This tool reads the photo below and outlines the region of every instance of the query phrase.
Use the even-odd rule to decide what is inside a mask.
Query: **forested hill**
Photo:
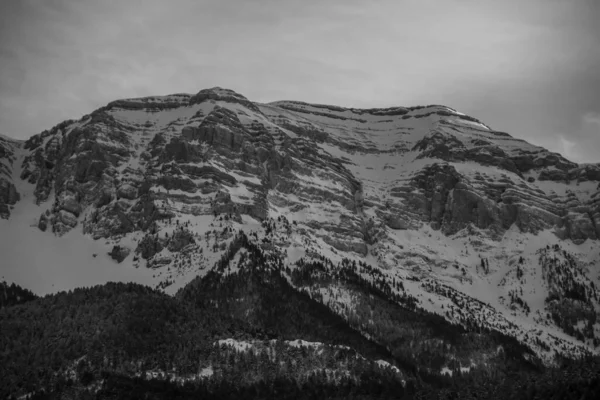
[[[36,299],[39,296],[37,296],[29,290],[25,289],[14,283],[9,284],[6,281],[0,282],[0,308],[20,304]]]
[[[541,385],[552,371],[544,368],[531,351],[513,338],[480,327],[464,328],[424,311],[405,299],[389,300],[384,289],[353,273],[353,265],[330,269],[316,262],[296,270],[283,267],[276,254],[266,252],[240,232],[212,271],[192,281],[174,297],[138,284],[110,283],[47,296],[34,301],[0,309],[0,397],[34,394],[40,398],[174,398],[286,398],[378,398],[410,398],[421,394],[454,396],[459,388],[466,394],[478,387],[486,388],[490,396],[508,382],[523,385]],[[324,298],[309,290],[326,282],[327,286],[343,289],[354,298],[353,306],[334,311],[324,304]],[[591,393],[597,389],[597,378],[570,372],[563,381],[576,383]],[[450,365],[449,373],[442,375],[439,370],[442,365]],[[475,361],[470,368],[464,368],[467,358]],[[368,313],[370,322],[361,324]]]

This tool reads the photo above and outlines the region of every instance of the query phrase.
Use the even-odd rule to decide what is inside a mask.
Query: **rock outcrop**
[[[140,255],[143,259],[148,259],[152,258],[155,254],[159,253],[164,247],[164,240],[160,239],[155,235],[149,235],[144,236],[142,240],[138,244],[137,248],[135,249],[135,253]]]
[[[13,180],[13,171],[15,166],[16,158],[15,152],[23,144],[0,135],[0,218],[8,219],[10,215],[10,207],[19,201],[20,197]]]
[[[122,246],[118,245],[114,245],[110,253],[108,253],[109,256],[118,263],[120,263],[130,254],[131,250],[129,248]]]
[[[167,242],[167,249],[172,252],[178,252],[187,246],[191,244],[195,244],[196,243],[192,233],[188,230],[183,228],[175,229],[175,230]]]

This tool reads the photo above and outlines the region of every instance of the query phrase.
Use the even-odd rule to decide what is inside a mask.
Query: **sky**
[[[25,139],[66,119],[76,119],[116,99],[197,91],[214,86],[230,88],[254,101],[294,100],[351,107],[380,107],[443,104],[480,119],[493,128],[561,153],[575,162],[600,162],[600,22],[600,1],[596,0],[240,0],[144,0],[137,1],[115,0],[17,0],[0,2],[0,133]]]

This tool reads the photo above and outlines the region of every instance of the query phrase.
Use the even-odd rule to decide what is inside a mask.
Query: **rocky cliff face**
[[[13,173],[16,161],[15,150],[21,146],[19,142],[0,135],[0,218],[8,219],[10,215],[10,208],[19,200],[20,196],[13,182]]]
[[[92,206],[91,218],[84,221],[85,230],[97,238],[146,229],[155,220],[174,216],[170,201],[184,206],[190,214],[209,214],[215,211],[249,215],[263,221],[272,207],[302,208],[307,203],[296,199],[299,191],[306,201],[316,204],[333,203],[349,216],[349,228],[326,236],[342,250],[352,248],[364,253],[364,246],[348,240],[348,233],[355,232],[365,218],[356,205],[356,194],[361,190],[361,202],[392,229],[426,224],[451,235],[471,224],[498,238],[515,223],[524,233],[552,229],[561,239],[596,240],[600,234],[600,210],[597,199],[600,171],[599,165],[578,166],[560,156],[488,128],[477,120],[440,105],[391,111],[348,109],[291,102],[256,105],[233,91],[215,88],[201,91],[194,96],[184,95],[115,101],[78,121],[68,121],[27,141],[24,147],[31,152],[25,159],[21,178],[36,184],[35,194],[38,204],[46,201],[52,191],[54,196],[50,225],[55,233],[63,234],[77,225],[82,211]],[[2,198],[7,205],[15,202],[14,190],[4,183]],[[560,192],[538,185],[538,180],[554,182]],[[382,172],[378,183],[366,178],[376,171]],[[363,159],[360,165],[351,159],[357,154]],[[397,180],[388,172],[401,169]],[[390,159],[380,166],[382,157]],[[584,182],[587,191],[578,188]]]
[[[115,247],[109,250],[115,260],[166,269],[190,278],[193,262],[215,262],[234,228],[261,233],[262,245],[286,257],[292,265],[298,257],[320,256],[365,260],[386,271],[402,271],[402,277],[448,279],[460,282],[478,280],[493,286],[493,280],[476,268],[480,258],[494,253],[497,274],[515,253],[514,234],[522,244],[540,235],[591,249],[600,237],[600,165],[578,165],[557,154],[492,129],[476,119],[444,106],[400,107],[381,109],[355,109],[287,101],[259,105],[230,90],[212,87],[193,95],[182,94],[115,101],[76,121],[67,121],[20,144],[0,137],[0,216],[8,219],[11,206],[20,199],[13,180],[17,179],[30,189],[39,213],[37,224],[41,230],[61,236],[75,229]],[[577,248],[590,261],[597,256]],[[16,157],[15,146],[23,150]],[[459,290],[477,293],[461,286]]]

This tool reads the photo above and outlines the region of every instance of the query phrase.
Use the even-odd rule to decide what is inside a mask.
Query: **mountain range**
[[[600,164],[580,164],[488,126],[475,118],[441,105],[361,109],[288,101],[259,104],[231,90],[216,87],[195,93],[117,100],[77,120],[65,121],[24,141],[0,135],[0,277],[19,286],[4,284],[0,306],[0,356],[7,395],[128,398],[134,393],[249,398],[289,397],[390,398],[429,396],[496,398],[512,387],[516,396],[574,387],[576,381],[584,396],[598,391],[597,357],[600,346],[600,241]],[[544,388],[530,382],[549,382]]]

